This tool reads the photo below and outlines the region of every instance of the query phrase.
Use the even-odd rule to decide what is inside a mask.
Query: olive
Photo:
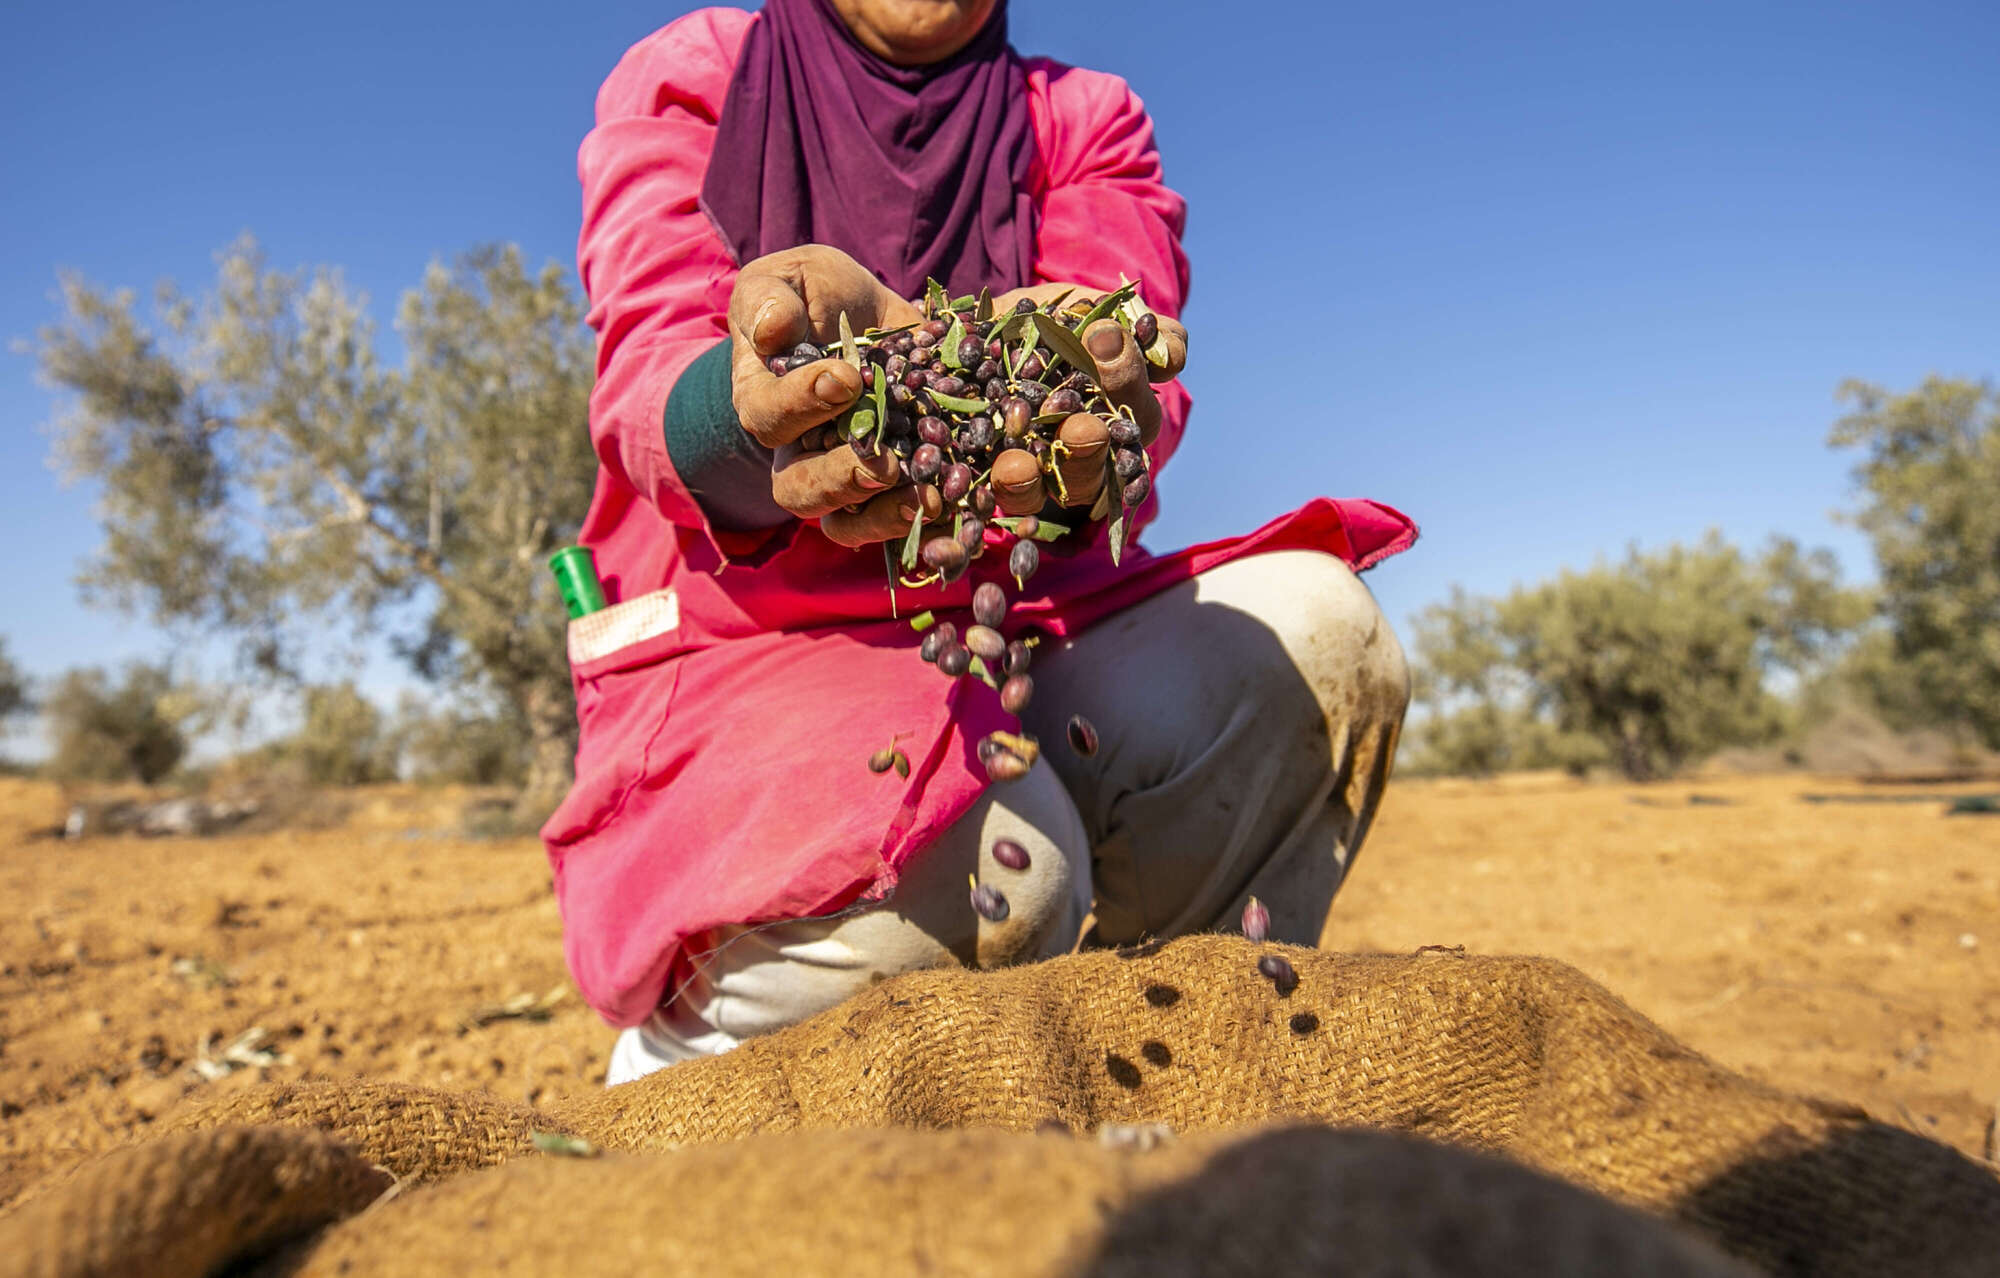
[[[1114,453],[1114,469],[1120,481],[1130,481],[1145,470],[1145,460],[1142,454],[1136,450],[1121,448]]]
[[[975,361],[966,361],[972,372],[972,379],[982,384],[999,377],[1002,371],[1001,363],[991,358],[982,358]]]
[[[1009,642],[1004,662],[1005,673],[1011,676],[1026,673],[1031,663],[1032,650],[1025,641],[1016,640]]]
[[[976,486],[970,493],[970,504],[975,514],[982,518],[990,518],[997,508],[997,499],[990,485],[983,483]]]
[[[985,380],[983,387],[984,396],[991,403],[997,403],[1003,400],[1007,393],[1007,381],[997,376]]]
[[[1157,316],[1150,312],[1146,312],[1135,321],[1132,330],[1133,339],[1138,346],[1143,347],[1150,346],[1159,333]]]
[[[1017,542],[1010,554],[1009,563],[1009,572],[1022,585],[1039,569],[1040,557],[1039,547],[1035,542],[1024,538]]]
[[[1112,420],[1109,426],[1109,437],[1114,446],[1122,448],[1134,448],[1139,446],[1141,439],[1141,431],[1136,423],[1121,417]]]
[[[949,677],[956,678],[965,674],[969,667],[972,654],[964,647],[954,643],[944,648],[936,662],[938,669]]]
[[[984,624],[975,624],[967,630],[964,641],[966,647],[990,667],[995,667],[1005,656],[1007,642],[1000,632]]]
[[[1027,775],[1030,770],[1030,764],[1019,756],[1002,748],[991,753],[984,761],[989,778],[996,781],[1006,781],[1017,780]]]
[[[925,443],[937,446],[941,449],[949,445],[951,441],[951,431],[949,425],[942,419],[936,416],[926,415],[918,420],[917,427],[919,436]]]
[[[921,549],[922,561],[935,570],[950,571],[964,568],[967,558],[966,550],[958,541],[948,536],[937,536],[924,542]]]
[[[956,538],[967,551],[969,556],[977,558],[983,552],[985,523],[976,516],[966,516],[960,524]]]
[[[1026,707],[1033,694],[1033,678],[1025,673],[1009,677],[1000,690],[1000,704],[1007,713],[1019,716]]]
[[[1242,932],[1247,939],[1254,942],[1262,942],[1268,937],[1270,918],[1268,910],[1255,896],[1250,896],[1242,912]]]
[[[911,459],[910,468],[911,477],[918,483],[928,483],[937,477],[944,465],[943,451],[935,443],[925,442],[917,448]]]
[[[1047,367],[1046,361],[1037,353],[1029,356],[1020,366],[1017,370],[1017,377],[1024,379],[1032,379],[1040,377]]]
[[[905,371],[900,380],[903,386],[913,391],[922,388],[927,384],[924,369],[912,367]]]
[[[1266,955],[1259,959],[1257,966],[1259,972],[1272,982],[1279,996],[1288,996],[1298,983],[1297,975],[1291,964],[1283,956],[1273,955]]]
[[[943,339],[950,332],[951,324],[949,320],[942,318],[933,318],[922,325],[918,331],[920,343],[922,335],[928,335],[932,340],[931,344]]]
[[[1052,392],[1043,402],[1041,411],[1045,414],[1058,413],[1068,416],[1082,411],[1084,407],[1083,396],[1073,389],[1063,388]]]
[[[783,356],[772,356],[766,361],[766,365],[770,372],[781,377],[789,371],[789,363],[787,358]]]
[[[886,773],[894,764],[894,758],[897,751],[892,747],[886,747],[874,752],[870,757],[868,764],[869,769],[872,773],[879,774]]]
[[[1150,492],[1150,476],[1142,472],[1125,484],[1122,493],[1122,504],[1127,507],[1135,507],[1143,503]]]
[[[1031,863],[1029,852],[1020,844],[1014,840],[1002,839],[995,842],[991,851],[994,860],[1003,867],[1017,871],[1027,870]]]
[[[1001,586],[993,582],[984,582],[973,592],[972,609],[975,620],[982,626],[997,628],[1003,622],[1007,608],[1006,595]]]
[[[973,909],[983,918],[992,922],[1002,922],[1009,916],[1010,908],[1005,896],[996,889],[988,885],[978,885],[971,890],[970,898]]]
[[[1099,746],[1099,737],[1094,725],[1080,714],[1070,716],[1067,726],[1067,738],[1072,748],[1080,757],[1091,757],[1097,753]]]
[[[943,469],[940,480],[941,494],[946,503],[957,503],[966,495],[971,485],[972,469],[964,463],[951,463]]]
[[[964,397],[970,389],[963,380],[955,376],[947,374],[930,383],[930,389],[938,394],[956,398]]]
[[[957,351],[959,362],[966,367],[976,367],[985,359],[985,346],[977,337],[968,335],[960,341]]]
[[[809,362],[818,360],[826,357],[826,352],[816,344],[806,341],[796,345],[789,354],[796,359],[803,359]]]
[[[1002,406],[1003,420],[1003,432],[1009,440],[1019,440],[1028,436],[1034,415],[1033,408],[1025,398],[1015,397],[1006,400]]]

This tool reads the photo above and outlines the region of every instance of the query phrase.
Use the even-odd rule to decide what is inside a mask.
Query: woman
[[[856,330],[910,322],[927,276],[963,292],[1043,299],[1066,287],[1102,293],[1129,273],[1162,318],[1178,315],[1187,289],[1182,200],[1163,185],[1149,119],[1122,80],[1012,53],[1002,0],[768,0],[759,14],[702,9],[635,45],[604,84],[578,165],[585,195],[579,261],[601,347],[590,423],[602,469],[583,532],[613,606],[571,624],[570,651],[582,730],[574,789],[544,830],[576,983],[620,1035],[609,1081],[717,1051],[820,1011],[885,976],[938,963],[997,964],[1068,951],[1092,911],[1091,945],[1230,926],[1251,893],[1269,903],[1274,937],[1312,944],[1380,797],[1408,691],[1395,637],[1353,572],[1412,542],[1415,527],[1387,506],[1317,501],[1247,537],[1160,557],[1129,547],[1119,568],[1086,513],[1104,469],[1105,424],[1082,415],[1066,421],[1068,526],[1008,614],[1010,633],[1037,633],[1034,700],[1018,724],[985,685],[924,667],[887,591],[882,546],[939,498],[905,480],[893,451],[865,461],[816,432],[860,393],[859,375],[838,359],[773,374],[769,357],[832,338],[843,310]],[[1125,330],[1106,320],[1083,334],[1103,386],[1144,428],[1155,471],[1171,457],[1186,424],[1185,329],[1165,319],[1169,364],[1158,384]],[[1050,745],[1024,779],[990,786],[974,748],[991,730],[1020,727]],[[966,609],[975,584],[1002,576],[1009,537],[996,528],[973,570],[952,586],[899,592],[901,611]],[[1009,513],[1039,512],[1051,497],[1024,455],[996,461],[993,482]],[[1073,712],[1097,724],[1103,747],[1088,758],[1058,743]],[[984,920],[966,902],[969,874],[1005,894],[1006,918]],[[907,777],[863,765],[892,742],[913,764]],[[1029,853],[1026,869],[993,860],[1003,838]],[[1132,516],[1135,531],[1157,512],[1151,497]]]

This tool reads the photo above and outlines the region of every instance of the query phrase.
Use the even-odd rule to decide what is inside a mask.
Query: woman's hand
[[[828,538],[851,546],[883,541],[906,532],[920,499],[916,485],[903,482],[897,457],[885,448],[868,461],[818,428],[846,410],[862,392],[861,373],[837,357],[820,360],[780,376],[771,373],[767,361],[809,340],[825,347],[838,340],[840,314],[845,311],[853,331],[900,326],[921,321],[919,309],[893,293],[844,252],[826,246],[810,245],[764,256],[743,266],[729,302],[734,407],[746,432],[774,453],[773,498],[780,507],[802,520],[817,520]]]
[[[1183,325],[1162,315],[1158,321],[1169,359],[1164,369],[1150,364],[1125,329],[1114,319],[1099,320],[1079,335],[1096,366],[1095,379],[1113,404],[1127,407],[1140,429],[1143,446],[1153,443],[1161,427],[1161,409],[1150,385],[1177,377],[1185,365],[1188,334]],[[1062,480],[1059,496],[1067,506],[1088,508],[1096,501],[1104,481],[1109,444],[1108,423],[1092,413],[1077,413],[1066,419],[1057,432],[1066,454],[1058,464]],[[1012,516],[1039,512],[1051,495],[1036,460],[1024,450],[1008,450],[995,459],[992,480],[999,507]],[[1044,284],[1016,290],[994,300],[995,312],[1003,314],[1024,297],[1040,306],[1068,291],[1074,300],[1098,297],[1098,291],[1065,284]]]

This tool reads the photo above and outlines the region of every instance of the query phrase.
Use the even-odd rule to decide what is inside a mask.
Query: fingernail
[[[847,384],[829,372],[822,372],[815,381],[814,391],[821,401],[829,405],[844,403],[850,399],[853,393]]]
[[[760,308],[753,319],[751,327],[751,335],[754,341],[761,341],[765,320],[773,311],[777,304],[775,299],[769,299]]]
[[[1103,323],[1086,338],[1086,346],[1092,356],[1101,362],[1115,358],[1122,352],[1125,342],[1125,332],[1115,323]]]
[[[854,481],[858,487],[872,491],[880,490],[889,486],[887,479],[872,472],[864,467],[856,466],[854,470]]]

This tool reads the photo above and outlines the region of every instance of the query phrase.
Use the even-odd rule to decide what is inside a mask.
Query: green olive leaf
[[[864,439],[877,429],[879,422],[873,407],[856,407],[842,423],[846,429],[846,436],[849,440]]]
[[[945,288],[935,280],[927,278],[925,292],[927,318],[935,318],[950,307],[950,300]]]
[[[1099,299],[1083,317],[1076,330],[1080,332],[1086,329],[1092,324],[1113,314],[1133,298],[1136,292],[1136,285],[1128,283]]]
[[[1109,454],[1107,454],[1105,466],[1105,476],[1097,498],[1088,517],[1091,521],[1103,520],[1113,513],[1119,502],[1119,489],[1117,484],[1115,466]]]
[[[959,354],[959,348],[966,334],[962,316],[954,312],[950,328],[938,347],[942,361],[947,367],[955,371],[962,371],[965,366]]]
[[[1054,353],[1077,369],[1094,376],[1098,365],[1074,333],[1067,329],[1055,317],[1036,312],[1031,317],[1041,337]]]
[[[1107,532],[1111,557],[1115,567],[1119,565],[1125,542],[1126,528],[1125,510],[1121,506],[1108,525]]]
[[[975,655],[971,657],[968,667],[968,672],[973,674],[991,687],[998,689],[999,684],[981,658]]]
[[[967,398],[945,395],[933,389],[927,392],[932,400],[940,406],[963,414],[974,414],[988,411],[990,407],[986,400],[978,398]]]
[[[911,528],[905,540],[901,554],[901,562],[905,572],[914,570],[918,563],[921,538],[924,520],[921,500],[919,501],[917,510],[913,518]]]
[[[974,316],[977,323],[984,324],[990,322],[994,316],[993,300],[990,288],[983,287],[980,292],[975,309]]]

